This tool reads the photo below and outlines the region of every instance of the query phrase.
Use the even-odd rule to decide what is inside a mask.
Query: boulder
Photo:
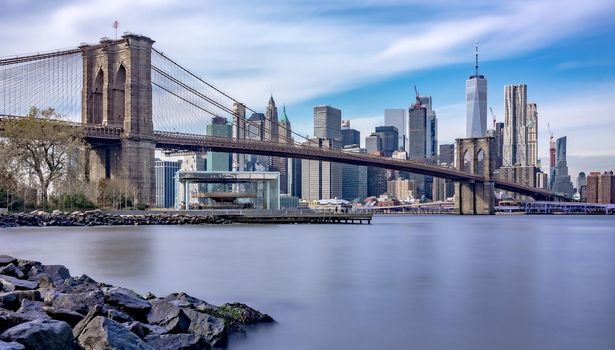
[[[0,336],[0,340],[8,342],[16,342],[21,344],[30,350],[66,350],[74,348],[72,334],[70,326],[65,322],[53,320],[34,320],[16,326],[4,331]]]
[[[129,322],[131,322],[135,320],[128,314],[122,311],[115,309],[112,308],[107,305],[103,306],[107,309],[107,318],[114,320],[120,323]]]
[[[4,266],[9,264],[16,263],[17,261],[17,259],[7,255],[0,255],[0,266]]]
[[[133,333],[117,322],[101,316],[95,316],[85,327],[77,339],[79,346],[85,350],[101,350],[106,349],[129,350],[154,350],[154,348],[146,343]]]
[[[148,323],[163,327],[170,333],[186,333],[190,325],[190,319],[181,308],[178,307],[167,301],[159,300],[152,303],[152,306],[147,316]]]
[[[0,350],[25,350],[25,347],[21,344],[14,342],[7,343],[7,342],[0,341]]]
[[[72,311],[64,309],[57,309],[46,305],[43,309],[49,317],[53,319],[63,321],[67,323],[72,327],[74,327],[85,317],[82,314]]]
[[[143,319],[147,314],[151,308],[150,303],[143,299],[143,298],[133,291],[125,288],[115,287],[110,288],[104,288],[103,290],[105,297],[105,301],[111,305],[113,305],[122,310],[139,319]]]
[[[25,278],[25,274],[12,263],[9,264],[1,268],[0,269],[0,274],[15,277],[21,279]]]
[[[25,315],[16,313],[16,312],[4,310],[0,310],[0,333],[8,329],[18,325],[32,320]]]
[[[191,333],[199,336],[203,338],[212,345],[217,346],[226,346],[228,339],[224,320],[220,318],[214,317],[208,314],[193,310],[187,309],[188,310],[183,310],[190,320],[190,324],[188,330]]]
[[[155,349],[164,350],[192,350],[211,349],[210,345],[205,340],[198,336],[193,334],[166,334],[162,335],[150,335],[145,337],[145,341]]]
[[[99,290],[95,291],[69,294],[67,293],[57,293],[51,296],[51,306],[55,308],[68,310],[77,312],[85,315],[92,306],[97,305],[104,306],[104,294]]]
[[[223,318],[228,321],[235,322],[245,325],[253,325],[259,323],[265,323],[274,322],[273,318],[270,316],[241,303],[227,303],[219,306],[213,314],[218,317]]]
[[[98,316],[103,316],[104,314],[103,306],[99,305],[93,305],[89,310],[85,317],[73,327],[73,337],[78,338],[85,328],[89,323],[93,319]]]
[[[16,312],[19,314],[23,314],[27,317],[31,319],[51,319],[44,310],[44,303],[40,301],[35,301],[24,299],[21,304],[21,306]]]
[[[33,266],[28,273],[28,277],[37,279],[39,274],[43,273],[46,274],[50,277],[52,281],[56,282],[64,282],[67,278],[71,278],[69,270],[65,266],[59,265],[43,265],[39,266]]]
[[[173,293],[162,299],[171,302],[177,306],[181,307],[185,307],[200,310],[207,313],[207,310],[215,309],[217,307],[202,300],[191,296],[185,293],[181,292],[182,293]]]
[[[0,275],[0,282],[2,285],[3,290],[7,292],[11,292],[17,290],[32,290],[38,288],[38,282],[23,280],[11,276],[5,275]]]
[[[156,297],[153,293],[148,291],[149,292],[146,292],[143,296],[144,299],[147,300],[155,299]]]
[[[137,321],[132,321],[134,322],[128,322],[123,324],[128,330],[132,332],[138,336],[142,339],[146,336],[150,334],[150,329],[147,327],[142,323]]]

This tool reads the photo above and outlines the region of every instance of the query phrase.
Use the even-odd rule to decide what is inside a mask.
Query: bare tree
[[[65,123],[62,115],[58,114],[52,109],[41,110],[33,107],[28,116],[5,122],[3,135],[5,139],[8,153],[16,162],[22,165],[35,175],[39,189],[37,204],[44,206],[47,202],[51,184],[65,177],[77,150],[82,146],[84,134],[82,129]]]

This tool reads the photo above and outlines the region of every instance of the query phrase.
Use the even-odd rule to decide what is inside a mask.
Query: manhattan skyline
[[[548,152],[548,122],[556,137],[567,136],[571,175],[575,178],[579,171],[606,170],[615,168],[615,125],[612,121],[615,109],[615,25],[609,20],[615,13],[615,4],[608,1],[589,1],[581,7],[570,1],[522,1],[504,5],[476,1],[463,5],[443,0],[429,5],[409,1],[310,2],[280,1],[257,7],[242,1],[233,4],[165,1],[124,3],[120,1],[53,1],[44,3],[8,1],[3,3],[0,16],[6,28],[0,35],[0,50],[6,55],[72,46],[79,42],[95,42],[102,36],[114,37],[112,22],[117,19],[120,23],[120,32],[131,31],[155,37],[157,48],[172,55],[252,107],[263,112],[270,94],[274,95],[279,105],[285,105],[295,131],[312,135],[312,107],[326,103],[342,110],[342,119],[350,119],[363,138],[384,122],[384,108],[408,108],[414,98],[413,85],[417,86],[421,95],[431,95],[439,120],[439,143],[444,144],[464,136],[465,114],[465,80],[474,70],[474,41],[479,40],[481,73],[489,80],[488,105],[493,108],[499,121],[503,121],[504,84],[528,84],[528,102],[537,102],[539,119],[538,153],[545,165]]]

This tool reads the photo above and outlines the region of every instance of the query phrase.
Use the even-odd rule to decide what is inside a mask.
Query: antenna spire
[[[478,76],[479,74],[479,69],[478,56],[479,52],[478,47],[478,41],[476,41],[475,44],[475,75]]]

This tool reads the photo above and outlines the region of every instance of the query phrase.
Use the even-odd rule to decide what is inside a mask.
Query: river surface
[[[30,228],[0,229],[0,253],[67,266],[73,275],[85,273],[97,280],[128,287],[140,292],[152,291],[160,297],[175,291],[183,291],[212,303],[241,301],[272,315],[279,323],[252,328],[246,337],[231,339],[230,349],[513,349],[560,350],[567,349],[615,350],[615,217],[515,216],[478,217],[442,216],[389,216],[375,218],[372,225],[268,225],[109,227],[87,228]]]

